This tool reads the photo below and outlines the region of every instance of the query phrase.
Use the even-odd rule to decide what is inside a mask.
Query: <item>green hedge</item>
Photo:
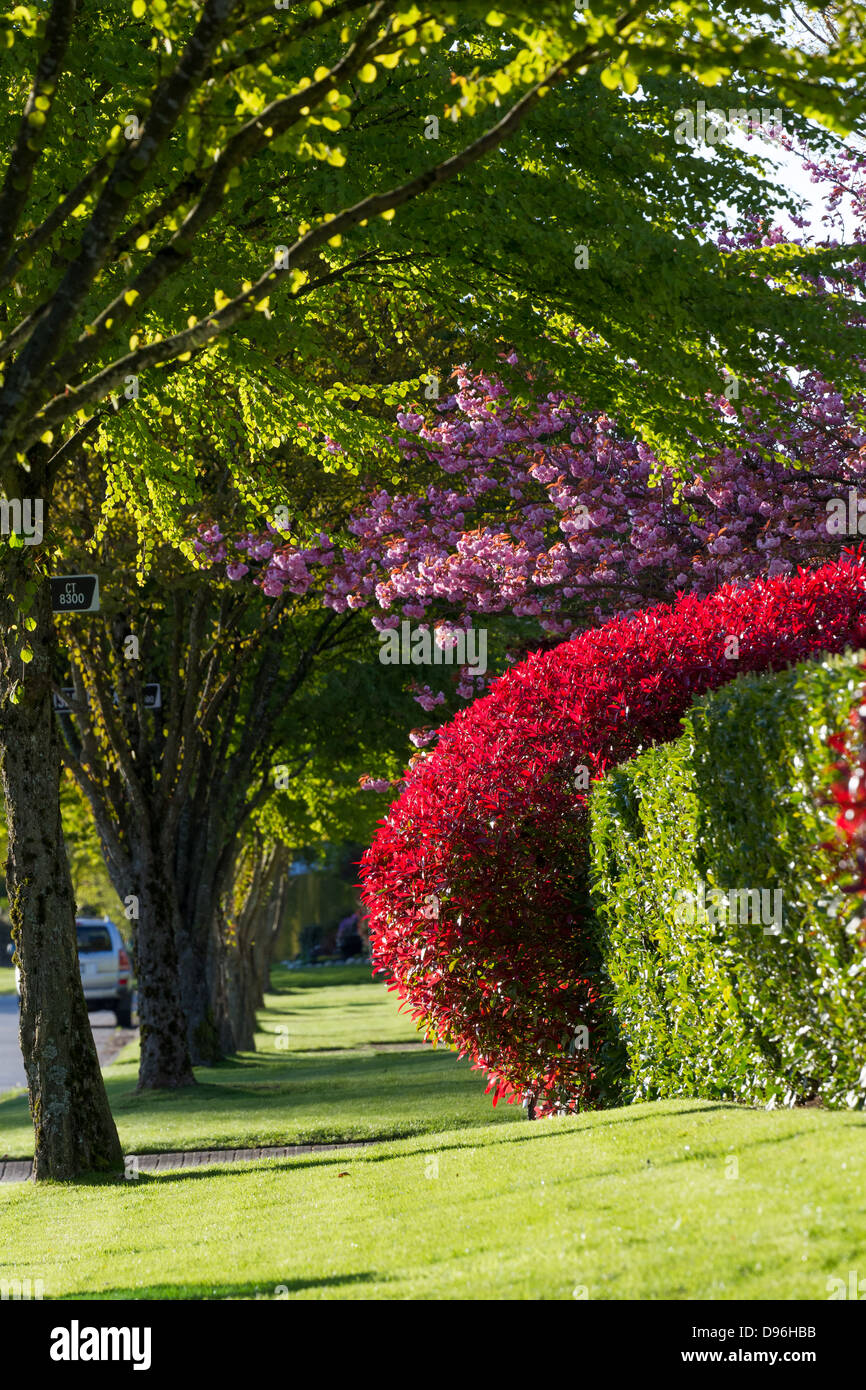
[[[743,677],[695,703],[678,741],[656,747],[610,774],[593,789],[591,887],[605,988],[625,1061],[615,1078],[621,1100],[691,1095],[755,1103],[793,1104],[815,1099],[835,1106],[862,1106],[866,1095],[866,954],[858,942],[857,901],[838,891],[833,857],[819,845],[831,837],[832,812],[819,800],[831,777],[827,737],[842,728],[864,685],[863,653],[807,664],[767,677]],[[784,915],[780,928],[773,919],[781,890]],[[746,889],[765,890],[763,900],[741,898]],[[699,894],[703,883],[707,921],[700,921]],[[713,897],[713,888],[737,897]]]

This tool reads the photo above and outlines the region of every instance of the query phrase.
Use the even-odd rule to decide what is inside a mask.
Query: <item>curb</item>
[[[274,1158],[286,1158],[316,1153],[357,1148],[383,1141],[376,1139],[367,1139],[326,1144],[204,1151],[182,1151],[158,1154],[130,1155],[126,1157],[126,1175],[131,1178],[139,1172],[164,1172],[190,1168]],[[0,1161],[0,1183],[24,1182],[31,1180],[33,1164],[30,1160]]]

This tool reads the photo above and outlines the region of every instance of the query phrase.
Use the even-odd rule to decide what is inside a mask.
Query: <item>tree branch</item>
[[[27,202],[35,169],[42,151],[44,137],[53,107],[62,64],[72,33],[77,5],[76,0],[53,0],[37,70],[22,116],[16,140],[11,153],[0,197],[0,262],[4,262],[9,254],[17,226]]]
[[[18,445],[23,448],[77,410],[109,393],[127,376],[205,346],[237,323],[283,278],[311,260],[320,247],[336,235],[351,230],[363,220],[399,206],[454,177],[496,147],[514,131],[550,86],[562,80],[577,68],[593,60],[596,51],[589,46],[559,64],[517,102],[501,120],[462,151],[386,192],[370,195],[305,234],[290,248],[286,266],[275,264],[262,273],[256,282],[213,314],[169,338],[134,350],[69,392],[50,400]],[[122,317],[123,295],[110,307]],[[273,124],[274,119],[266,113],[259,119]],[[300,94],[311,101],[312,87]],[[107,309],[98,322],[111,315]]]
[[[140,134],[117,159],[82,237],[79,254],[67,269],[44,316],[10,370],[0,394],[0,460],[17,446],[15,435],[40,389],[41,376],[75,315],[81,307],[97,274],[104,266],[123,214],[175,129],[180,116],[198,84],[237,0],[205,0],[200,20],[174,70],[158,87],[146,122]]]
[[[22,241],[15,252],[0,270],[0,288],[5,288],[14,278],[18,272],[49,240],[54,233],[66,220],[72,210],[79,205],[106,173],[109,165],[108,155],[104,155],[95,163],[64,198],[57,205],[52,213]],[[8,356],[9,342],[3,344],[2,357]],[[24,322],[34,320],[32,313]]]
[[[228,189],[228,176],[278,135],[284,133],[300,118],[302,111],[315,106],[337,83],[360,69],[372,54],[381,20],[397,0],[377,0],[355,40],[324,77],[289,97],[274,102],[259,115],[248,121],[229,141],[215,162],[199,200],[170,239],[128,285],[107,305],[78,338],[71,351],[59,362],[46,381],[47,392],[54,394],[66,380],[71,382],[83,363],[92,361],[109,334],[114,334],[145,305],[165,280],[185,266],[192,253],[194,239],[223,205]]]

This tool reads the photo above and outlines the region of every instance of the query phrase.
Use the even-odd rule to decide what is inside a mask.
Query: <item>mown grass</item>
[[[526,1122],[515,1108],[492,1109],[479,1077],[451,1054],[426,1049],[384,1050],[385,1043],[410,1044],[417,1035],[390,995],[360,972],[348,970],[285,973],[262,1018],[262,1053],[202,1075],[206,1083],[187,1095],[134,1096],[135,1062],[124,1060],[106,1073],[126,1152],[403,1134],[366,1148],[72,1185],[0,1185],[0,1279],[42,1279],[45,1298],[534,1299],[827,1299],[829,1280],[866,1268],[866,1115],[809,1108],[770,1112],[682,1098],[560,1120]],[[0,1102],[0,1154],[16,1134],[19,1153],[29,1148],[18,1100]]]
[[[106,1087],[126,1153],[275,1145],[395,1137],[522,1120],[521,1109],[502,1105],[493,1110],[478,1073],[447,1049],[436,1050],[420,1041],[412,1020],[398,1012],[395,998],[362,967],[328,967],[305,971],[275,970],[274,985],[279,992],[268,996],[266,1010],[260,1013],[257,1051],[196,1072],[198,1085],[190,1090],[136,1094],[138,1045],[127,1048],[105,1072]],[[0,1098],[0,1155],[21,1159],[32,1155],[32,1129],[24,1092]]]
[[[771,1113],[679,1099],[557,1121],[495,1125],[284,1161],[164,1174],[86,1187],[0,1187],[0,1220],[4,1229],[0,1278],[42,1278],[46,1298],[558,1299],[827,1299],[827,1280],[866,1266],[864,1116],[811,1109]]]
[[[15,993],[15,973],[14,969],[0,967],[0,995]]]

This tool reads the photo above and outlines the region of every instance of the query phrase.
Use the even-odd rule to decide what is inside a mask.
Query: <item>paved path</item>
[[[18,1002],[16,994],[0,994],[0,1093],[27,1085],[18,1040]],[[120,1049],[137,1036],[137,1029],[118,1029],[112,1011],[90,1013],[90,1019],[100,1064],[106,1067],[114,1058]]]
[[[126,1159],[128,1176],[133,1179],[138,1172],[157,1172],[237,1162],[251,1162],[261,1159],[284,1158],[329,1151],[355,1149],[379,1140],[357,1140],[340,1143],[232,1150],[183,1152],[130,1156]],[[0,1161],[0,1182],[23,1182],[31,1178],[32,1162],[28,1161]]]
[[[14,994],[2,994],[0,998],[0,1093],[13,1088],[25,1085],[25,1079],[23,1063],[18,1042],[18,1001]]]

